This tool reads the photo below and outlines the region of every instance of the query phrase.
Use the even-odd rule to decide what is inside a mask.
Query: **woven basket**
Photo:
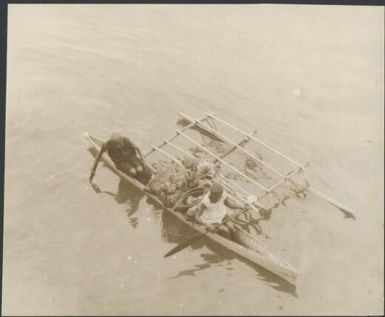
[[[188,210],[190,208],[198,204],[202,200],[204,196],[207,192],[207,189],[202,187],[198,187],[187,191],[180,197],[178,201],[175,205],[174,210],[180,212],[184,212]],[[188,204],[186,201],[188,197],[191,197],[189,196],[198,197],[200,198],[196,200],[192,203]]]

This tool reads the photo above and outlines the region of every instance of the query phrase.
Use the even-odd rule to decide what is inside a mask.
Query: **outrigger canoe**
[[[206,238],[226,249],[232,252],[236,255],[261,267],[285,280],[291,284],[295,285],[299,273],[294,267],[278,256],[270,252],[266,246],[257,238],[253,238],[253,248],[251,249],[215,233],[207,233],[203,227],[189,220],[181,213],[171,208],[166,207],[158,197],[146,191],[145,192],[145,187],[142,183],[117,169],[107,153],[103,153],[102,159],[107,166],[116,174],[121,178],[136,187],[158,204],[163,207],[163,209],[173,215],[186,225],[190,227],[197,232],[204,234]],[[86,132],[85,131],[84,136],[92,149],[99,151],[104,141],[103,139],[93,136]]]
[[[356,219],[354,211],[310,186],[304,172],[308,164],[302,164],[258,138],[253,134],[244,131],[216,116],[208,113],[200,119],[195,119],[185,114],[178,112],[184,124],[183,128],[177,129],[173,135],[157,146],[152,145],[150,150],[144,154],[145,158],[152,157],[155,153],[159,153],[178,165],[182,165],[180,157],[176,154],[171,154],[171,149],[186,157],[197,158],[197,153],[193,153],[194,149],[203,152],[206,157],[215,162],[219,162],[221,166],[217,174],[218,179],[232,198],[241,203],[245,203],[250,195],[258,197],[256,201],[249,205],[249,211],[261,216],[262,211],[271,211],[278,205],[283,204],[293,191],[300,197],[306,192],[310,192],[327,201],[344,213],[346,217]],[[205,237],[242,258],[271,272],[294,285],[299,274],[297,270],[283,259],[270,251],[257,234],[255,238],[237,226],[237,242],[228,239],[216,233],[207,233],[205,228],[186,218],[178,209],[165,206],[159,198],[145,190],[145,185],[139,181],[118,170],[108,155],[104,152],[102,159],[112,171],[127,182],[132,184],[148,196],[167,211],[198,233],[205,234]],[[84,136],[92,149],[99,151],[104,140],[84,132]],[[226,152],[217,151],[217,146],[212,147],[211,143],[222,146],[226,145],[228,148]],[[258,151],[265,150],[266,158],[262,156],[256,149],[250,149],[251,145],[259,146]],[[241,160],[237,162],[232,159],[233,153],[240,154]],[[196,136],[191,135],[192,131],[198,132],[203,142],[198,141]],[[235,140],[233,135],[242,135],[242,140]],[[264,179],[260,176],[269,172],[271,176]],[[178,144],[178,140],[185,141],[190,148],[186,148],[186,144]],[[259,175],[253,174],[253,165],[255,171],[264,172]],[[282,164],[278,164],[273,157],[280,158]],[[203,137],[209,138],[211,142],[206,142]],[[270,179],[270,183],[265,182]],[[225,133],[226,129],[230,131]]]

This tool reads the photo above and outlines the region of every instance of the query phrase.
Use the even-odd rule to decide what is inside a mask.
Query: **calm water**
[[[9,15],[3,287],[3,314],[35,315],[220,314],[381,314],[383,294],[383,92],[383,9],[362,7],[226,6],[10,5]],[[277,210],[263,229],[270,235],[270,246],[302,271],[295,291],[265,272],[239,260],[215,246],[202,242],[166,260],[163,255],[190,232],[160,209],[150,204],[145,196],[120,180],[101,164],[95,177],[100,193],[90,187],[87,180],[93,160],[82,137],[84,130],[105,138],[113,131],[119,131],[131,137],[145,151],[173,133],[178,109],[199,117],[206,109],[250,131],[256,129],[260,137],[301,161],[310,160],[309,179],[313,185],[358,210],[358,220],[344,219],[343,214],[326,203],[311,197],[302,203],[288,202],[289,209]]]

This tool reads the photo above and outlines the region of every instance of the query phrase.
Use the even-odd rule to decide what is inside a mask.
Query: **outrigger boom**
[[[310,186],[310,184],[307,180],[304,172],[309,163],[303,164],[274,148],[258,138],[253,134],[248,133],[240,129],[211,113],[205,112],[205,116],[199,119],[192,118],[178,110],[179,116],[189,123],[181,129],[177,129],[173,135],[157,146],[152,146],[151,150],[144,155],[146,157],[150,155],[155,151],[159,152],[168,157],[174,159],[168,152],[163,150],[164,146],[169,145],[184,154],[194,157],[191,153],[172,142],[176,137],[181,136],[205,152],[216,161],[218,161],[234,172],[248,182],[253,184],[264,192],[258,196],[258,202],[254,204],[256,208],[261,208],[267,210],[272,208],[261,203],[261,199],[272,193],[280,201],[282,200],[275,191],[285,183],[297,184],[292,178],[300,173],[304,179],[307,185],[302,190],[306,190],[325,200],[343,212],[348,217],[355,219],[355,213],[352,209],[347,207]],[[252,178],[245,174],[237,168],[229,164],[224,158],[233,151],[238,149],[248,157],[257,162],[280,177],[280,180],[271,186],[267,187],[259,183],[256,179]],[[275,154],[294,165],[295,168],[286,173],[282,172],[276,167],[263,161],[249,151],[244,148],[244,145],[250,141],[253,141]],[[199,127],[199,131],[206,131],[206,135],[212,135],[214,140],[221,140],[234,147],[230,151],[221,157],[217,155],[189,136],[185,132],[194,127]],[[242,201],[245,201],[245,197],[251,194],[238,184],[221,174],[221,177],[227,187],[232,189]],[[243,135],[245,139],[238,143],[233,140],[219,131],[216,126],[216,122],[221,124]]]
[[[240,129],[211,113],[205,112],[206,116],[199,120],[193,118],[179,111],[178,112],[179,116],[189,122],[189,126],[199,125],[201,129],[205,129],[210,132],[214,132],[223,139],[238,149],[239,149],[248,156],[276,174],[281,177],[280,181],[268,188],[264,187],[260,184],[257,185],[264,190],[264,194],[263,194],[257,198],[260,199],[264,197],[270,193],[274,193],[277,188],[287,182],[295,183],[292,179],[292,177],[300,173],[302,174],[307,184],[306,190],[307,190],[322,199],[327,201],[335,207],[342,211],[345,215],[347,217],[355,219],[355,211],[323,193],[316,189],[311,187],[304,174],[304,172],[309,163],[302,164],[285,154],[269,145],[255,136]],[[216,121],[222,124],[246,137],[250,140],[252,140],[289,162],[293,164],[296,168],[285,174],[283,173],[273,166],[262,161],[250,152],[246,150],[241,146],[237,146],[235,142],[228,137],[216,130],[212,127],[203,123],[206,119],[207,122],[210,119]],[[240,172],[240,175],[245,176],[246,180],[250,178]],[[215,123],[211,125],[216,127]],[[179,131],[183,132],[185,128]],[[222,159],[221,163],[225,163]],[[256,183],[254,179],[252,183]]]

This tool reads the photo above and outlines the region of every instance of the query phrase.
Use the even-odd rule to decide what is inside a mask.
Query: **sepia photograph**
[[[11,3],[7,8],[7,43],[2,285],[1,313],[5,316],[194,316],[384,315],[384,6],[347,5],[249,4],[26,4]]]

